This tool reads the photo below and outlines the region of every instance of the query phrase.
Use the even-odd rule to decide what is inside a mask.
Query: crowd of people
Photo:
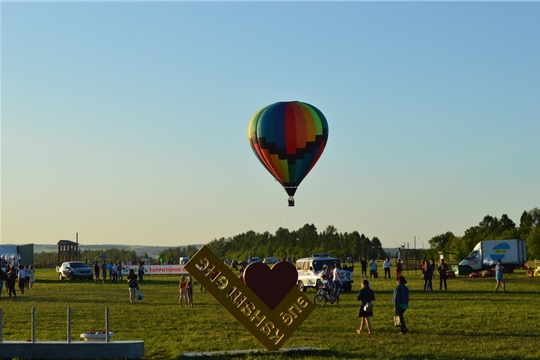
[[[378,264],[374,258],[369,264],[365,257],[360,260],[361,270],[361,279],[373,279],[378,278]],[[384,277],[386,279],[391,279],[391,268],[392,264],[390,259],[386,258],[383,263]],[[395,277],[398,278],[402,275],[403,269],[403,264],[400,258],[396,261]],[[369,276],[368,278],[367,271],[369,265]]]
[[[32,287],[35,280],[35,274],[33,265],[20,265],[16,262],[2,265],[0,269],[4,275],[0,280],[0,298],[5,286],[5,291],[9,298],[10,297],[17,298],[17,291],[16,289],[18,286],[20,294],[24,294],[26,290]]]
[[[357,296],[357,300],[360,301],[360,309],[359,313],[360,321],[360,327],[355,331],[360,335],[364,328],[367,328],[368,335],[372,333],[371,318],[373,315],[373,302],[375,299],[375,295],[368,280],[367,270],[369,265],[369,279],[374,279],[378,277],[376,260],[372,260],[370,264],[364,257],[360,261],[361,268],[362,288]],[[402,276],[403,270],[403,264],[399,258],[396,263],[396,279],[397,285],[393,293],[393,303],[395,314],[395,326],[400,328],[399,334],[404,334],[409,331],[405,324],[404,313],[408,309],[409,297],[409,291],[407,285],[407,280]],[[439,290],[448,290],[447,281],[448,278],[449,266],[442,257],[439,261],[439,265],[435,266],[434,261],[424,258],[420,263],[424,284],[423,291],[433,291],[433,282],[436,270],[439,275]],[[505,270],[500,260],[498,260],[494,268],[495,272],[496,287],[494,293],[498,293],[500,285],[506,294],[506,287],[504,279],[504,274]],[[383,263],[383,267],[385,275],[385,279],[391,279],[390,271],[391,263],[388,257]]]
[[[94,282],[97,284],[101,283],[104,284],[108,278],[111,283],[118,283],[123,281],[123,272],[127,267],[120,262],[112,262],[107,263],[104,259],[101,264],[97,261],[93,264],[94,278]],[[137,274],[138,278],[138,282],[143,283],[144,281],[144,275],[145,271],[144,267],[145,263],[141,261],[138,264]]]

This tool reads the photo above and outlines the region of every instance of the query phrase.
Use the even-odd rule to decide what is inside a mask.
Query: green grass
[[[393,326],[392,292],[395,286],[395,280],[374,279],[371,284],[376,296],[373,321],[374,335],[357,335],[359,304],[355,297],[361,283],[356,273],[353,293],[343,294],[341,304],[318,307],[283,347],[314,347],[320,350],[280,353],[252,353],[241,355],[221,355],[220,358],[265,359],[285,358],[298,359],[492,359],[540,359],[540,278],[526,278],[523,272],[506,275],[508,294],[493,294],[495,283],[493,278],[472,279],[461,277],[448,280],[449,291],[424,292],[419,272],[405,272],[411,294],[410,307],[405,316],[410,332],[402,337]],[[31,307],[36,309],[36,340],[41,341],[65,341],[67,332],[67,307],[71,307],[72,327],[72,341],[80,341],[79,334],[93,329],[102,330],[105,326],[105,307],[109,308],[111,330],[115,332],[114,340],[145,340],[145,359],[178,359],[186,352],[221,351],[244,349],[263,349],[255,339],[240,325],[207,293],[199,293],[195,286],[194,308],[179,308],[178,303],[178,276],[148,276],[141,288],[145,299],[130,305],[127,284],[95,284],[88,281],[58,281],[54,270],[37,269],[35,286],[16,299],[8,299],[4,291],[0,300],[0,306],[3,310],[3,341],[27,340],[31,338]],[[316,294],[311,288],[306,294],[311,298]]]

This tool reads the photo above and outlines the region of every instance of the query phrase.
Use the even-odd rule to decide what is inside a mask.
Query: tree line
[[[260,233],[250,231],[232,237],[216,239],[206,244],[219,258],[241,260],[256,256],[260,258],[274,256],[283,259],[288,259],[307,257],[317,253],[325,253],[342,260],[349,258],[356,260],[362,257],[370,259],[383,259],[389,255],[384,251],[381,241],[376,237],[370,239],[357,231],[341,233],[332,225],[327,226],[322,232],[318,232],[316,227],[312,224],[305,224],[302,228],[292,231],[280,227],[274,235],[268,232]]]
[[[102,260],[101,256],[104,255],[107,262],[113,262],[134,261],[138,262],[144,259],[150,259],[152,264],[171,263],[178,264],[180,257],[192,257],[198,250],[195,245],[182,246],[184,247],[169,248],[160,252],[158,258],[150,258],[146,252],[142,254],[138,254],[133,250],[120,249],[112,248],[104,250],[90,250],[86,249],[81,251],[79,260],[86,262],[90,259],[91,263],[97,259]],[[34,254],[34,265],[40,267],[53,267],[61,264],[57,264],[58,252],[41,252]]]
[[[80,251],[80,261],[85,261],[89,260],[93,262],[100,256],[104,254],[108,263],[109,261],[116,262],[138,260],[149,256],[145,253],[139,256],[136,252],[131,250],[110,248],[106,250],[89,250],[87,249]],[[57,252],[42,252],[34,254],[34,265],[40,267],[53,267],[61,264],[57,264],[58,254]]]

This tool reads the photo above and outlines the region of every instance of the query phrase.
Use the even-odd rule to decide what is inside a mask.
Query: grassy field
[[[526,278],[522,271],[506,275],[508,294],[493,294],[495,283],[493,278],[472,279],[461,277],[448,280],[449,291],[424,292],[420,272],[411,271],[406,274],[411,295],[410,307],[405,316],[410,333],[398,336],[398,329],[393,327],[392,293],[396,284],[394,280],[374,279],[371,284],[377,298],[374,304],[373,335],[357,335],[359,302],[355,299],[361,281],[356,274],[352,293],[342,295],[340,304],[318,307],[293,336],[285,343],[284,347],[313,347],[319,350],[279,353],[252,353],[241,355],[222,355],[218,358],[267,359],[283,358],[312,359],[496,359],[540,359],[540,278]],[[92,330],[102,330],[105,326],[105,307],[109,308],[111,330],[115,332],[114,340],[145,340],[145,359],[177,359],[187,352],[214,351],[263,348],[211,296],[195,288],[193,308],[178,307],[178,276],[161,276],[147,277],[141,287],[145,299],[130,305],[127,284],[95,284],[89,281],[59,281],[54,271],[37,269],[35,286],[16,299],[6,298],[5,287],[0,300],[0,306],[3,310],[3,341],[27,340],[31,338],[31,307],[36,309],[36,340],[66,340],[66,319],[67,307],[71,307],[72,327],[72,341],[80,341],[79,334]],[[306,294],[311,298],[316,294],[311,288]],[[438,290],[438,278],[435,283]]]

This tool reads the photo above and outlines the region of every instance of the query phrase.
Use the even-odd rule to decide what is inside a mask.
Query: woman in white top
[[[339,263],[337,261],[334,265],[333,274],[334,292],[336,303],[339,303],[339,296],[342,290],[343,286],[339,271],[341,267]]]
[[[30,287],[32,287],[35,280],[35,275],[33,265],[30,265],[28,271],[30,279],[29,278],[29,283]]]

